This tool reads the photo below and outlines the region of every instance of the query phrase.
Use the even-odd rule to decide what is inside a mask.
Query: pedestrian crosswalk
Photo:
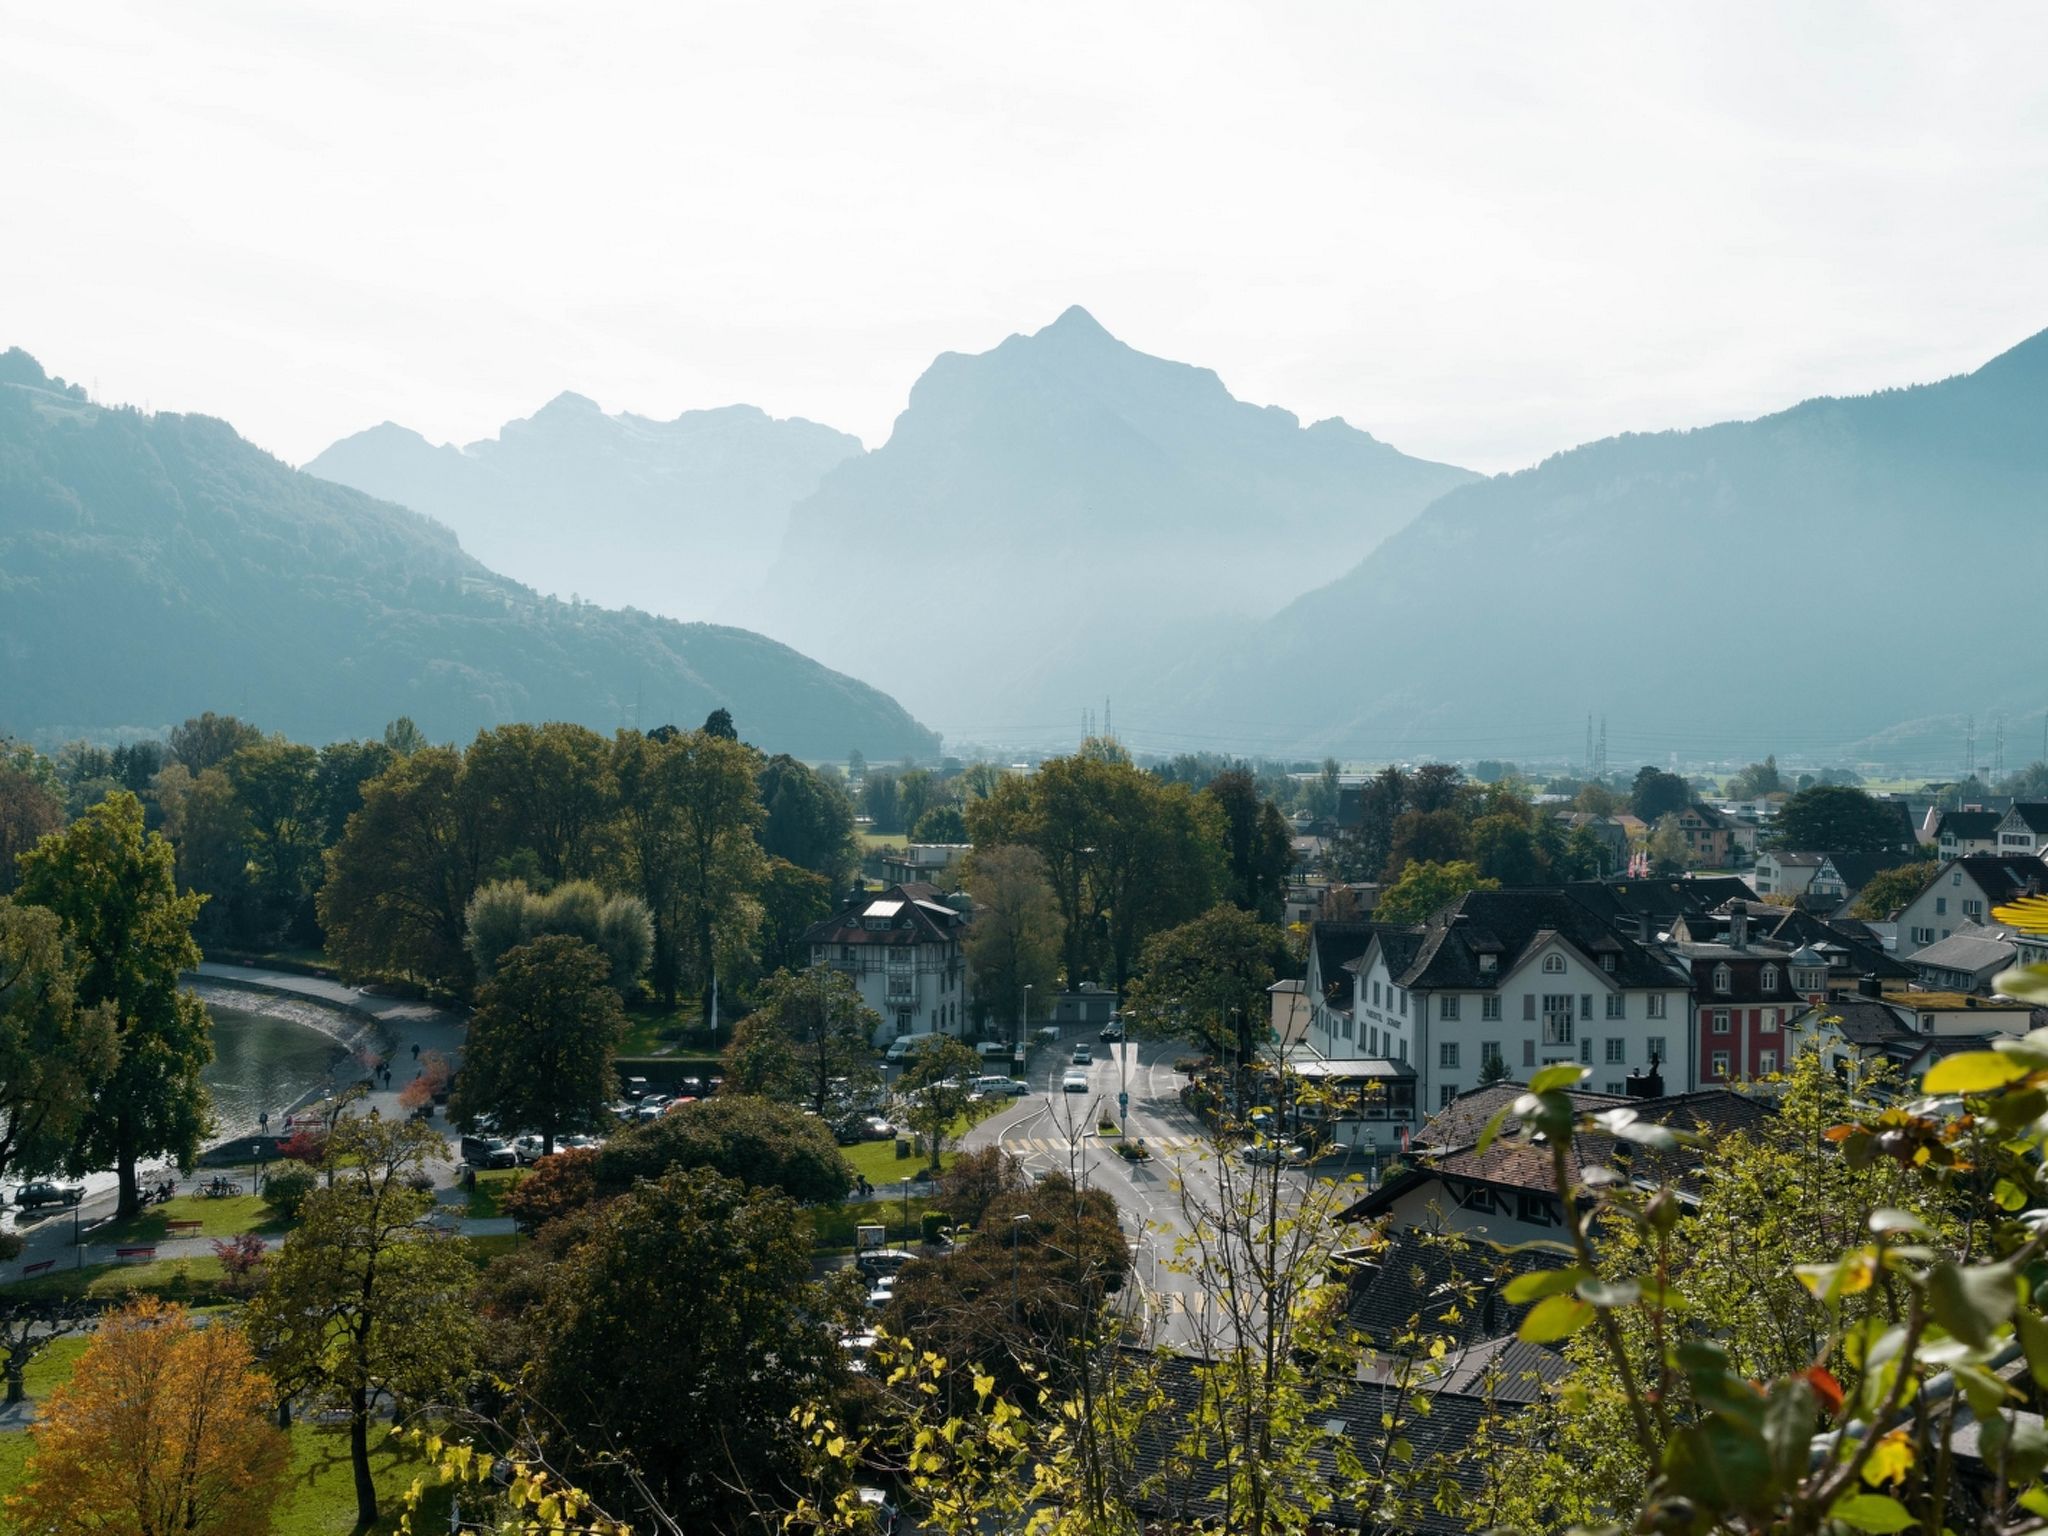
[[[1070,1149],[1069,1141],[1058,1137],[1005,1137],[1001,1144],[1014,1154],[1033,1153],[1065,1155]],[[1171,1154],[1204,1150],[1204,1144],[1199,1137],[1148,1137],[1143,1139],[1144,1146],[1154,1155]],[[1114,1149],[1115,1139],[1082,1137],[1081,1145],[1093,1141],[1105,1148]]]

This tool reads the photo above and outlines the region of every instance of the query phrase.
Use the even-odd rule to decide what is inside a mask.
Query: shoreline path
[[[389,997],[321,977],[262,967],[208,961],[189,975],[207,983],[314,1001],[370,1019],[377,1024],[392,1072],[392,1088],[377,1087],[362,1101],[386,1117],[404,1115],[398,1095],[416,1071],[413,1050],[442,1052],[452,1067],[459,1065],[467,1025],[461,1012],[416,999]],[[73,1246],[74,1218],[71,1210],[49,1212],[31,1226],[17,1228],[26,1244],[19,1259],[0,1270],[0,1280],[22,1279],[24,1270],[54,1259],[58,1268],[116,1262],[115,1243],[95,1242],[92,1229],[112,1216],[116,1193],[110,1174],[93,1175],[75,1219],[82,1236],[83,1255]],[[453,1131],[438,1110],[431,1124],[450,1141],[450,1161],[444,1166],[447,1182],[435,1192],[452,1228],[467,1236],[497,1235],[515,1230],[509,1218],[471,1219],[458,1214],[468,1203],[453,1181],[456,1156]],[[161,1238],[154,1244],[157,1261],[212,1255],[212,1238]],[[206,1175],[196,1171],[191,1178],[179,1178],[180,1193],[192,1193]],[[265,1239],[273,1247],[281,1239]]]

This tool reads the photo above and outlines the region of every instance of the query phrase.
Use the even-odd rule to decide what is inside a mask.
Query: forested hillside
[[[306,741],[373,734],[397,714],[410,715],[432,739],[460,739],[502,721],[560,719],[607,730],[622,724],[693,723],[726,706],[763,748],[813,756],[931,754],[938,742],[891,699],[754,632],[546,600],[469,558],[448,530],[422,516],[290,469],[215,419],[94,406],[16,350],[0,361],[0,723],[17,734],[68,736],[136,727],[156,730],[209,707],[232,709]]]

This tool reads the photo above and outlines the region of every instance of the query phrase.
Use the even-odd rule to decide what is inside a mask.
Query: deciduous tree
[[[672,1108],[651,1123],[635,1126],[610,1139],[600,1150],[596,1176],[601,1193],[614,1194],[680,1170],[708,1170],[751,1187],[774,1188],[805,1204],[843,1199],[851,1182],[851,1172],[822,1121],[791,1106],[739,1095],[721,1095]]]
[[[1418,863],[1407,866],[1400,878],[1383,892],[1373,914],[1375,921],[1394,923],[1420,923],[1471,890],[1498,890],[1500,882],[1481,875],[1477,865],[1466,860],[1446,863]]]
[[[109,1075],[116,1053],[114,1018],[109,1004],[80,1008],[58,917],[49,910],[0,897],[0,1177],[61,1166],[73,1145],[78,1128],[90,1110],[92,1089]]]
[[[643,1183],[592,1212],[587,1236],[549,1269],[531,1335],[540,1344],[530,1380],[544,1415],[532,1426],[543,1445],[585,1485],[637,1520],[649,1518],[642,1495],[665,1510],[680,1531],[754,1529],[755,1491],[768,1499],[794,1484],[802,1443],[794,1415],[828,1396],[841,1370],[818,1288],[811,1283],[810,1226],[788,1196],[696,1169]],[[643,1480],[638,1486],[623,1473],[627,1465]]]
[[[906,1105],[905,1118],[911,1129],[926,1142],[930,1170],[935,1176],[940,1170],[943,1150],[972,1106],[973,1080],[980,1070],[979,1057],[957,1039],[939,1035],[916,1046],[896,1087]]]
[[[377,1490],[370,1469],[368,1430],[374,1402],[387,1394],[402,1403],[425,1403],[449,1391],[467,1375],[479,1344],[478,1325],[468,1300],[474,1273],[457,1239],[417,1224],[433,1203],[431,1188],[421,1188],[415,1176],[446,1153],[440,1135],[421,1123],[356,1118],[337,1123],[326,1150],[333,1184],[310,1192],[301,1208],[300,1224],[266,1264],[264,1285],[249,1309],[249,1330],[283,1393],[308,1392],[347,1410],[359,1526],[367,1528],[378,1518]]]
[[[119,1180],[119,1211],[126,1216],[139,1209],[138,1160],[166,1155],[190,1167],[208,1123],[209,1101],[199,1072],[212,1058],[210,1020],[202,1003],[180,987],[180,976],[202,958],[190,932],[202,898],[176,892],[173,850],[160,834],[143,834],[143,809],[136,796],[121,790],[23,856],[19,899],[54,911],[75,954],[78,1005],[108,1011],[119,1047],[107,1071],[93,1081],[93,1106],[81,1123],[69,1162],[79,1172],[114,1164]]]
[[[471,970],[466,944],[468,904],[477,886],[492,835],[486,804],[466,778],[462,756],[451,748],[429,746],[399,757],[389,769],[363,786],[363,807],[350,821],[342,841],[326,854],[327,875],[317,902],[329,954],[348,975],[406,975],[466,989]]]
[[[1154,936],[1146,945],[1138,979],[1126,999],[1125,1011],[1146,1034],[1190,1038],[1243,1064],[1268,1030],[1270,1005],[1266,990],[1274,981],[1276,960],[1285,953],[1281,931],[1234,907],[1220,905],[1192,921]]]
[[[19,1491],[8,1499],[8,1511],[21,1532],[126,1532],[138,1536],[264,1536],[271,1528],[271,1512],[286,1484],[290,1459],[287,1437],[266,1419],[272,1391],[241,1330],[223,1317],[197,1328],[182,1307],[144,1298],[105,1316],[70,1380],[48,1399],[30,1433],[32,1446]]]
[[[1772,827],[1775,846],[1808,851],[1881,853],[1899,850],[1905,838],[1904,824],[1895,807],[1884,805],[1860,789],[1836,785],[1815,785],[1788,798]]]
[[[815,967],[800,971],[782,970],[765,982],[759,1007],[739,1024],[724,1056],[725,1093],[753,1095],[804,1106],[823,1116],[837,1079],[856,1089],[871,1087],[878,1081],[872,1042],[883,1021],[864,1001],[849,976],[829,968]]]
[[[966,862],[962,879],[973,901],[974,917],[964,942],[975,985],[975,1003],[1001,1033],[1026,1027],[1026,1001],[1034,992],[1042,1008],[1049,1005],[1058,974],[1061,940],[1060,911],[1041,856],[1033,847],[1014,845],[977,846]]]
[[[486,1112],[505,1128],[537,1133],[550,1154],[559,1135],[596,1125],[616,1087],[614,1059],[625,1021],[605,957],[582,939],[549,933],[510,950],[499,959],[491,979],[483,986],[470,1024],[466,1054],[450,1108],[457,1123],[467,1125]]]
[[[1859,894],[1852,915],[1867,921],[1885,921],[1919,894],[1935,876],[1932,862],[1917,862],[1878,872],[1866,883]]]

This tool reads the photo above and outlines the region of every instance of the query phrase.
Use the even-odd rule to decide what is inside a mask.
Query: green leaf
[[[1501,1108],[1489,1119],[1476,1142],[1475,1155],[1483,1155],[1498,1136],[1505,1123],[1514,1110],[1514,1103]]]
[[[1640,1299],[1641,1287],[1634,1279],[1627,1279],[1611,1282],[1590,1278],[1580,1282],[1575,1291],[1580,1298],[1596,1308],[1610,1309],[1632,1305]]]
[[[1753,1509],[1769,1504],[1775,1496],[1772,1462],[1760,1432],[1718,1413],[1675,1434],[1666,1447],[1663,1460],[1665,1479],[1671,1490],[1712,1510]]]
[[[1868,1228],[1873,1233],[1909,1232],[1923,1236],[1928,1235],[1929,1229],[1919,1217],[1909,1211],[1893,1208],[1879,1208],[1872,1211],[1868,1219]]]
[[[2013,1270],[2007,1265],[1974,1266],[1964,1271],[1946,1259],[1929,1269],[1925,1283],[1928,1305],[1935,1318],[1952,1337],[1979,1351],[1991,1348],[1994,1330],[2013,1315],[2016,1305]]]
[[[1504,1298],[1509,1305],[1519,1305],[1546,1297],[1571,1291],[1582,1279],[1589,1278],[1583,1267],[1573,1266],[1561,1269],[1534,1271],[1517,1276],[1509,1281],[1503,1290]]]
[[[1571,1336],[1594,1318],[1594,1307],[1571,1295],[1552,1295],[1537,1303],[1523,1320],[1517,1332],[1518,1338],[1524,1342],[1539,1344],[1555,1342]]]
[[[1819,1413],[1819,1396],[1805,1379],[1794,1377],[1777,1383],[1766,1405],[1762,1426],[1763,1437],[1780,1485],[1788,1485],[1797,1479],[1808,1465],[1812,1437],[1816,1429]]]
[[[2039,1387],[2048,1388],[2048,1321],[2031,1307],[2023,1307],[2017,1310],[2015,1317],[2016,1328],[2034,1382]]]
[[[2044,1517],[2048,1517],[2048,1492],[2037,1485],[2028,1488],[2019,1495],[2017,1502],[2028,1511]]]
[[[1545,1067],[1537,1072],[1528,1085],[1529,1093],[1533,1095],[1573,1088],[1590,1076],[1590,1070],[1582,1065],[1565,1063]]]
[[[2008,1396],[2003,1382],[1980,1366],[1959,1363],[1954,1369],[1954,1375],[1972,1410],[1980,1421],[1996,1417]]]
[[[1924,1076],[1921,1089],[1927,1094],[1966,1094],[1990,1091],[2028,1076],[2033,1069],[2026,1061],[1993,1051],[1960,1052],[1935,1064]]]
[[[1857,1530],[1882,1536],[1906,1530],[1917,1523],[1903,1505],[1889,1496],[1870,1493],[1857,1493],[1837,1501],[1829,1512],[1830,1518],[1839,1520]]]

